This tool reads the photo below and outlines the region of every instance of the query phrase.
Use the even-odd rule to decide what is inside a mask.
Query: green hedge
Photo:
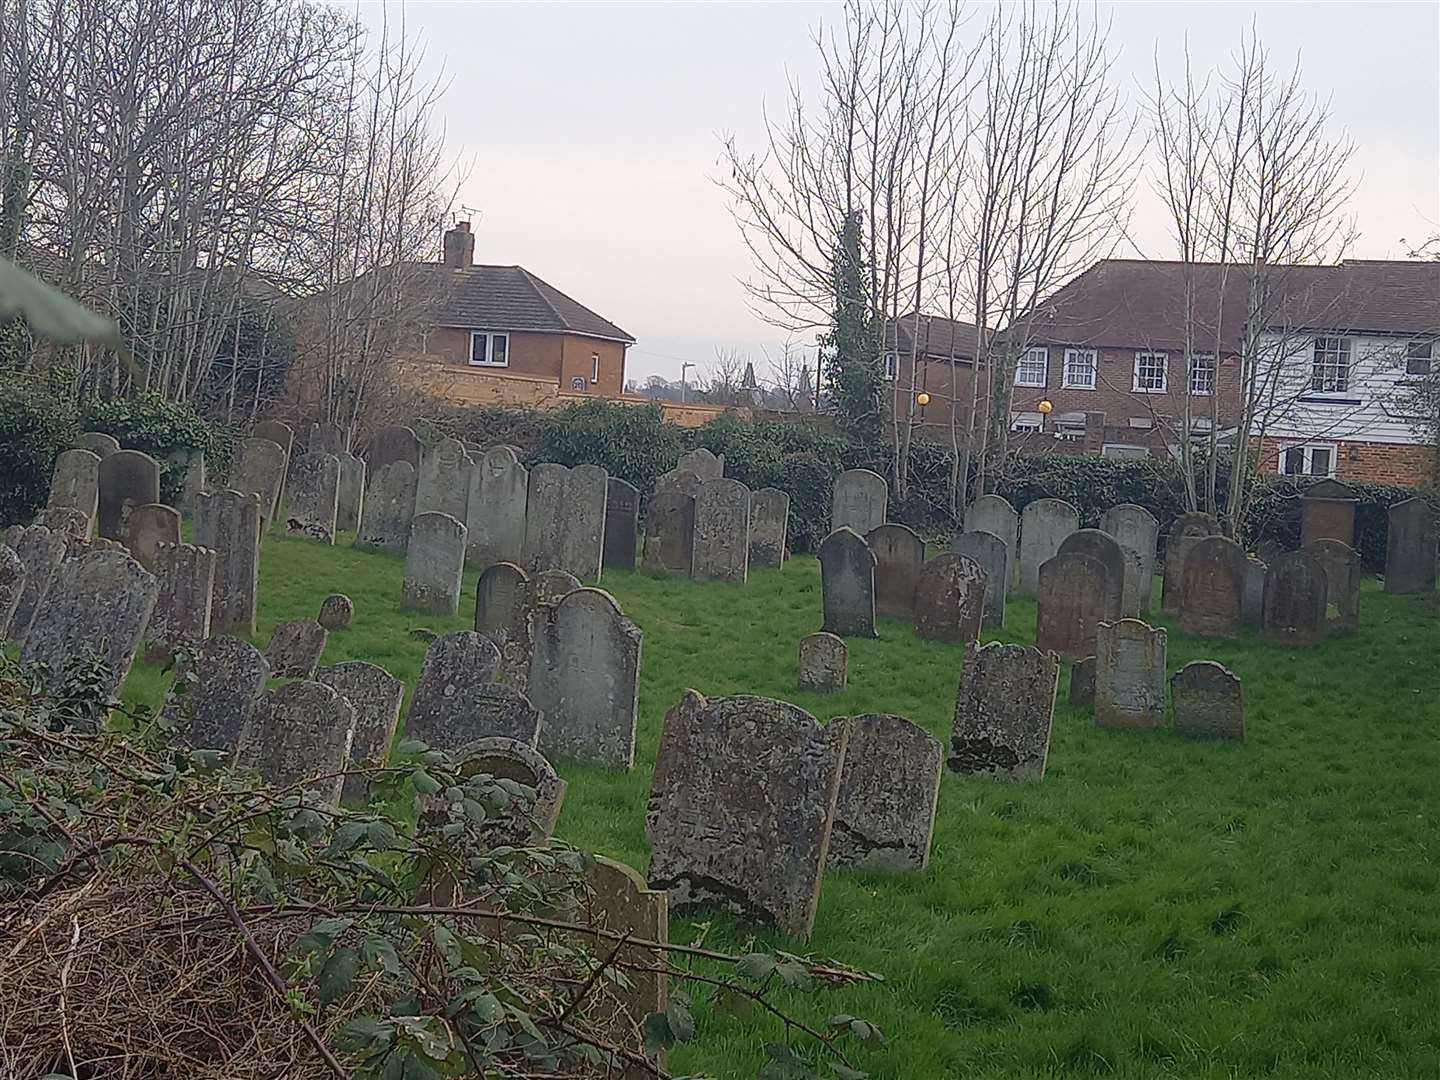
[[[540,444],[534,460],[559,463],[569,466],[591,462],[605,467],[608,473],[632,483],[644,496],[652,491],[660,474],[674,467],[684,447],[681,428],[664,421],[660,405],[628,406],[600,399],[569,405],[546,416],[541,423]]]

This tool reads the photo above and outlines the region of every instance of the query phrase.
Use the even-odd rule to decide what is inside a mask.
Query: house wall
[[[577,392],[573,380],[580,377],[585,380],[585,393],[618,398],[623,392],[626,347],[623,343],[571,334],[534,333],[515,331],[509,333],[508,367],[503,368],[469,367],[471,329],[433,328],[426,336],[424,355],[430,358],[494,375],[512,375],[548,378],[567,393]],[[596,353],[600,359],[600,380],[592,383],[592,357]]]
[[[953,363],[949,360],[920,357],[916,365],[915,396],[922,391],[930,395],[930,401],[924,406],[916,403],[914,413],[916,421],[932,437],[948,440],[952,413],[957,424],[963,431],[968,429],[974,389],[974,368],[968,363]],[[905,417],[912,392],[910,356],[903,355],[896,358],[897,375],[890,383],[892,416]]]
[[[1416,486],[1433,486],[1438,478],[1435,448],[1420,444],[1404,444],[1369,441],[1279,438],[1260,438],[1259,467],[1263,473],[1277,473],[1280,469],[1280,454],[1283,449],[1300,444],[1316,443],[1335,446],[1335,478],[1343,482],[1368,482]]]

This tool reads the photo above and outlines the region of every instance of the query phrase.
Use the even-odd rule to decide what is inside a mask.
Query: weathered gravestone
[[[219,749],[233,753],[252,718],[269,675],[268,665],[259,650],[243,639],[231,636],[218,636],[206,640],[183,668],[176,687],[184,686],[184,692],[171,698],[164,709],[183,744],[196,749]]]
[[[489,736],[474,740],[457,749],[455,755],[461,762],[459,770],[464,778],[486,773],[498,780],[509,780],[533,789],[536,794],[531,798],[517,798],[504,814],[500,828],[506,841],[515,844],[533,844],[552,835],[563,805],[567,785],[546,758],[526,742],[508,737]]]
[[[93,524],[93,518],[72,507],[52,507],[41,511],[35,518],[33,524],[47,527],[54,531],[66,534],[68,540],[88,540]]]
[[[1076,552],[1092,557],[1104,567],[1106,575],[1105,619],[1113,621],[1120,618],[1123,607],[1127,561],[1123,550],[1113,536],[1096,529],[1081,529],[1072,533],[1061,542],[1058,553]]]
[[[563,598],[581,587],[581,582],[573,575],[561,570],[546,570],[534,575],[532,587],[532,602],[536,607],[553,606],[559,603]]]
[[[724,474],[724,455],[717,456],[709,450],[701,447],[681,455],[676,466],[675,472],[690,471],[703,481],[723,478]]]
[[[49,666],[52,682],[62,676],[67,662],[84,657],[97,657],[106,663],[107,675],[100,688],[107,694],[117,694],[125,680],[156,601],[157,579],[123,552],[100,552],[61,563],[27,634],[21,656],[24,664],[44,663]]]
[[[298,679],[262,695],[236,749],[236,767],[253,770],[275,788],[287,788],[313,779],[313,787],[328,803],[340,802],[356,726],[355,709],[335,689],[318,682]]]
[[[485,450],[471,470],[468,504],[466,565],[473,567],[483,567],[499,562],[519,563],[524,560],[529,473],[520,463],[514,450],[506,445]]]
[[[821,569],[822,601],[824,619],[822,629],[838,636],[875,637],[875,556],[861,536],[849,528],[842,528],[828,535],[821,545],[818,554]]]
[[[1111,594],[1104,566],[1091,556],[1078,552],[1066,552],[1055,556],[1042,564],[1038,578],[1036,647],[1044,651],[1054,651],[1066,660],[1094,654],[1097,626],[1105,619]]]
[[[1024,595],[1036,596],[1039,585],[1040,566],[1058,553],[1064,539],[1079,528],[1079,515],[1075,507],[1064,500],[1044,498],[1027,503],[1020,517],[1018,592]]]
[[[1003,626],[1007,597],[1009,555],[1004,540],[986,531],[968,531],[952,536],[951,551],[975,561],[984,573],[986,582],[982,626]]]
[[[251,433],[252,437],[267,439],[280,446],[286,456],[287,462],[294,449],[294,433],[292,428],[287,424],[281,421],[270,419],[261,419],[254,424]]]
[[[319,669],[315,674],[315,680],[333,689],[352,706],[355,721],[348,763],[352,769],[363,765],[384,766],[397,728],[404,691],[404,683],[376,665],[359,661],[349,661]],[[364,775],[350,775],[344,779],[343,794],[346,799],[364,799],[374,786]]]
[[[631,571],[635,570],[639,525],[639,492],[634,486],[616,476],[607,480],[607,493],[602,559],[603,567]]]
[[[952,771],[1016,781],[1042,780],[1047,759],[1060,666],[1055,654],[1024,646],[995,642],[981,646],[973,644],[967,647],[961,673],[947,763]]]
[[[638,626],[626,617],[612,597],[598,588],[578,588],[551,607],[541,606],[534,621],[533,655],[527,692],[534,705],[545,717],[538,748],[549,757],[626,770],[633,767],[642,633]]]
[[[1071,666],[1068,700],[1071,705],[1087,708],[1093,708],[1095,702],[1096,684],[1096,657],[1090,656],[1075,660]]]
[[[1336,540],[1320,539],[1304,548],[1319,564],[1324,573],[1326,582],[1325,625],[1327,633],[1333,635],[1353,634],[1359,631],[1362,569],[1360,557],[1355,550]]]
[[[249,635],[255,632],[258,590],[260,525],[262,514],[262,497],[228,490],[202,495],[198,501],[194,529],[195,543],[213,550],[216,556],[214,595],[212,606],[212,632]]]
[[[1164,613],[1178,614],[1182,608],[1183,579],[1185,562],[1191,548],[1202,539],[1220,535],[1220,527],[1213,515],[1190,512],[1177,516],[1167,534],[1163,571],[1161,608]]]
[[[1384,584],[1385,592],[1393,594],[1431,593],[1435,591],[1437,538],[1436,516],[1423,498],[1411,498],[1391,505],[1389,509]]]
[[[25,572],[21,594],[9,623],[8,640],[22,644],[51,587],[55,575],[65,560],[67,552],[67,536],[42,526],[32,526],[27,528],[18,528],[8,539],[8,543],[19,559]]]
[[[1094,716],[1098,728],[1158,729],[1164,723],[1167,652],[1167,632],[1162,628],[1154,628],[1140,620],[1128,618],[1099,624],[1095,658]]]
[[[107,433],[87,432],[81,435],[79,439],[79,448],[87,449],[102,459],[120,450],[120,445],[117,439]]]
[[[657,477],[654,494],[658,496],[663,492],[669,492],[678,491],[693,497],[697,496],[705,479],[689,469],[675,469],[661,474]]]
[[[89,554],[105,551],[115,551],[129,553],[125,545],[117,541],[103,538],[95,538],[81,539],[69,533],[65,535],[66,547],[66,559],[72,559],[79,558]]]
[[[1267,565],[1257,559],[1247,556],[1242,587],[1241,610],[1241,624],[1258,628],[1263,624],[1263,600],[1265,583],[1267,572]]]
[[[806,937],[812,929],[829,844],[849,726],[843,718],[825,726],[804,710],[780,701],[751,695],[708,699],[689,689],[665,718],[646,813],[646,829],[652,848],[649,876],[650,887],[669,891],[672,908],[680,913],[711,906]]]
[[[922,639],[955,642],[970,642],[978,639],[982,623],[987,587],[985,572],[978,563],[964,555],[944,553],[924,563],[917,581],[914,620],[915,634]]]
[[[288,464],[288,452],[269,437],[251,437],[240,441],[232,461],[227,488],[245,494],[258,495],[260,508],[260,535],[265,535],[279,510]]]
[[[1170,679],[1176,732],[1185,735],[1244,740],[1244,717],[1242,683],[1239,677],[1216,661],[1201,660],[1189,663]]]
[[[821,693],[836,692],[845,689],[848,676],[848,648],[843,639],[833,634],[822,631],[802,637],[799,647],[799,689]]]
[[[317,453],[312,451],[297,457],[292,464],[287,482],[285,525],[287,535],[313,538],[327,544],[333,544],[337,524],[340,469],[339,457],[329,453]]]
[[[139,506],[160,502],[159,463],[149,455],[133,450],[121,450],[102,459],[98,471],[98,495],[97,528],[100,536],[122,542],[126,539],[130,514]]]
[[[767,487],[752,493],[751,499],[750,566],[755,568],[774,569],[782,568],[786,560],[790,498],[788,494],[776,488]]]
[[[986,532],[1000,539],[1004,548],[1006,557],[1003,572],[1003,582],[1002,597],[1008,595],[1017,563],[1019,534],[1019,516],[1009,501],[997,494],[981,495],[967,508],[964,519],[964,533]],[[982,560],[982,566],[990,573],[990,565]],[[952,543],[952,549],[962,554],[971,554],[955,548]]]
[[[467,520],[471,462],[462,443],[454,438],[446,438],[425,452],[418,470],[415,503],[415,515],[434,512],[445,513],[462,523]]]
[[[338,456],[348,451],[349,447],[348,431],[343,427],[333,422],[313,423],[310,428],[307,449],[308,453],[318,453]]]
[[[1358,500],[1355,489],[1334,480],[1324,479],[1304,489],[1301,498],[1301,547],[1307,549],[1313,542],[1323,539],[1333,539],[1353,548],[1355,510]]]
[[[322,602],[316,620],[328,632],[349,628],[354,618],[354,602],[345,594],[335,593],[328,595]]]
[[[1244,586],[1247,573],[1247,558],[1240,546],[1223,536],[1207,536],[1190,543],[1181,579],[1180,604],[1180,627],[1183,632],[1205,636],[1238,637],[1242,623]],[[1266,575],[1274,574],[1272,566]]]
[[[194,648],[210,636],[213,604],[216,555],[211,549],[188,544],[159,544],[151,568],[157,579],[157,600],[146,631],[146,659],[152,663],[164,663],[179,648]]]
[[[608,475],[600,466],[584,464],[571,468],[546,462],[530,470],[526,517],[525,548],[528,568],[533,572],[551,569],[565,570],[583,581],[599,580],[601,574]]]
[[[1126,560],[1126,566],[1121,611],[1124,616],[1133,617],[1148,612],[1151,606],[1159,529],[1159,523],[1146,509],[1135,504],[1120,504],[1107,510],[1101,519],[1101,529],[1114,538],[1121,548]]]
[[[181,477],[175,507],[187,516],[193,516],[197,497],[208,490],[205,453],[202,449],[181,447],[171,451],[166,457],[168,471]]]
[[[476,582],[475,630],[489,638],[499,650],[500,658],[495,680],[525,692],[528,688],[533,651],[531,622],[535,604],[531,580],[521,567],[513,563],[499,562],[487,567]]]
[[[922,871],[928,862],[942,768],[942,746],[934,736],[901,716],[882,714],[850,716],[847,747],[842,766],[829,852],[829,865],[881,871]]]
[[[0,546],[0,639],[8,639],[10,626],[23,594],[25,586],[26,574],[25,568],[18,555],[9,546]]]
[[[842,472],[835,481],[832,494],[831,533],[842,528],[850,528],[862,537],[885,523],[887,511],[888,487],[884,478],[870,470],[856,469]]]
[[[70,508],[85,514],[87,522],[94,522],[98,512],[100,457],[88,449],[73,449],[57,454],[47,502],[47,509]]]
[[[336,528],[348,532],[357,532],[363,513],[363,504],[365,495],[367,468],[365,460],[352,454],[339,455],[339,471]]]
[[[411,524],[414,519],[416,480],[413,467],[406,461],[391,463],[373,471],[362,507],[360,525],[355,542],[355,547],[404,552],[408,546]]]
[[[530,469],[528,482],[525,547],[526,567],[532,573],[544,570],[561,568],[563,533],[566,527],[567,491],[570,470],[565,466],[554,463],[541,463]]]
[[[445,513],[432,512],[417,515],[411,525],[402,589],[401,609],[448,615],[457,614],[463,574],[466,537],[466,527],[457,519]]]
[[[925,557],[925,543],[914,530],[902,524],[890,523],[879,526],[865,535],[865,540],[875,558],[874,585],[876,614],[908,621],[914,617],[916,601],[916,586]]]
[[[1308,644],[1316,642],[1326,635],[1327,575],[1320,563],[1307,550],[1282,554],[1270,564],[1267,572],[1264,603],[1263,635],[1269,640],[1291,644]]]
[[[294,619],[277,624],[273,630],[265,655],[273,677],[309,679],[313,677],[326,644],[328,632],[316,619]]]
[[[157,502],[136,507],[131,513],[127,528],[126,545],[132,556],[145,568],[153,572],[160,545],[178,545],[181,541],[181,515],[173,508]]]
[[[422,462],[423,447],[414,430],[407,426],[391,425],[380,429],[370,437],[364,453],[369,472],[372,476],[387,465],[402,461],[409,463],[413,470],[418,470]]]
[[[695,496],[676,489],[658,491],[650,502],[646,517],[645,569],[652,572],[689,575],[692,569],[695,514]]]
[[[406,737],[421,740],[436,748],[454,750],[479,738],[495,736],[513,738],[533,747],[537,743],[542,717],[520,691],[496,682],[500,657],[495,644],[479,633],[463,631],[437,636],[427,649],[406,722]]]
[[[692,559],[692,576],[698,580],[717,580],[745,583],[748,576],[750,537],[750,493],[748,488],[737,480],[720,478],[705,481],[695,502],[695,520]]]

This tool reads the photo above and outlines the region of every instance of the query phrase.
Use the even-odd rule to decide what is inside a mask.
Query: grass
[[[1170,669],[1197,658],[1216,658],[1245,679],[1247,743],[1188,742],[1170,733],[1105,733],[1067,704],[1063,675],[1046,779],[1022,787],[950,775],[943,777],[931,864],[924,875],[826,874],[813,939],[805,946],[774,933],[755,936],[769,946],[818,952],[886,975],[885,984],[793,996],[785,1004],[814,1022],[843,1011],[875,1021],[890,1038],[885,1049],[856,1048],[853,1061],[874,1076],[897,1078],[1435,1078],[1440,1074],[1440,614],[1431,598],[1386,596],[1369,582],[1358,636],[1304,649],[1190,638],[1170,627]],[[899,712],[946,739],[951,720],[961,647],[916,640],[906,625],[882,619],[880,641],[851,640],[849,689],[828,697],[795,691],[798,638],[819,627],[820,595],[816,561],[797,557],[782,571],[756,571],[747,587],[608,572],[603,583],[645,632],[636,770],[626,775],[561,764],[570,787],[557,835],[645,869],[643,810],[663,716],[687,685],[709,695],[753,693],[785,698],[824,718],[866,712]],[[457,618],[439,619],[398,612],[402,560],[275,536],[264,544],[258,645],[281,619],[314,615],[326,593],[343,590],[356,602],[356,625],[331,635],[323,662],[369,659],[413,685],[426,646],[410,629],[467,629],[473,616],[473,571]],[[716,1016],[702,1010],[698,1039],[671,1055],[673,1068],[727,1077],[753,1076],[777,1027],[757,1017]],[[671,937],[743,949],[753,932],[718,916],[708,924],[676,919]],[[164,692],[164,675],[139,664],[125,691],[132,700],[155,703]],[[1033,638],[1034,605],[1016,600],[998,637],[1025,643]]]

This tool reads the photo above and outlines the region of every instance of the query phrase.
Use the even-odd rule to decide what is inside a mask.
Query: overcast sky
[[[470,169],[458,201],[475,211],[478,261],[522,265],[635,335],[626,375],[679,377],[682,360],[709,365],[718,346],[749,350],[763,379],[762,348],[775,355],[786,336],[751,313],[740,280],[754,274],[722,192],[714,184],[723,134],[735,133],[742,147],[760,149],[764,108],[782,105],[790,82],[814,86],[814,28],[841,18],[838,3],[496,4],[410,1],[387,9],[425,43],[428,69],[448,82],[441,113],[448,147]],[[1253,20],[1276,62],[1299,56],[1310,89],[1331,96],[1334,120],[1356,143],[1354,213],[1360,233],[1354,256],[1403,258],[1402,236],[1415,241],[1440,226],[1440,6],[1426,3],[1127,3],[1101,6],[1101,17],[1112,17],[1117,76],[1132,99],[1150,82],[1157,50],[1162,64],[1181,65],[1186,37],[1197,72],[1224,62]],[[1143,178],[1137,178],[1133,241],[1144,256],[1171,257],[1164,221]],[[379,1],[361,7],[363,19],[379,23]]]

